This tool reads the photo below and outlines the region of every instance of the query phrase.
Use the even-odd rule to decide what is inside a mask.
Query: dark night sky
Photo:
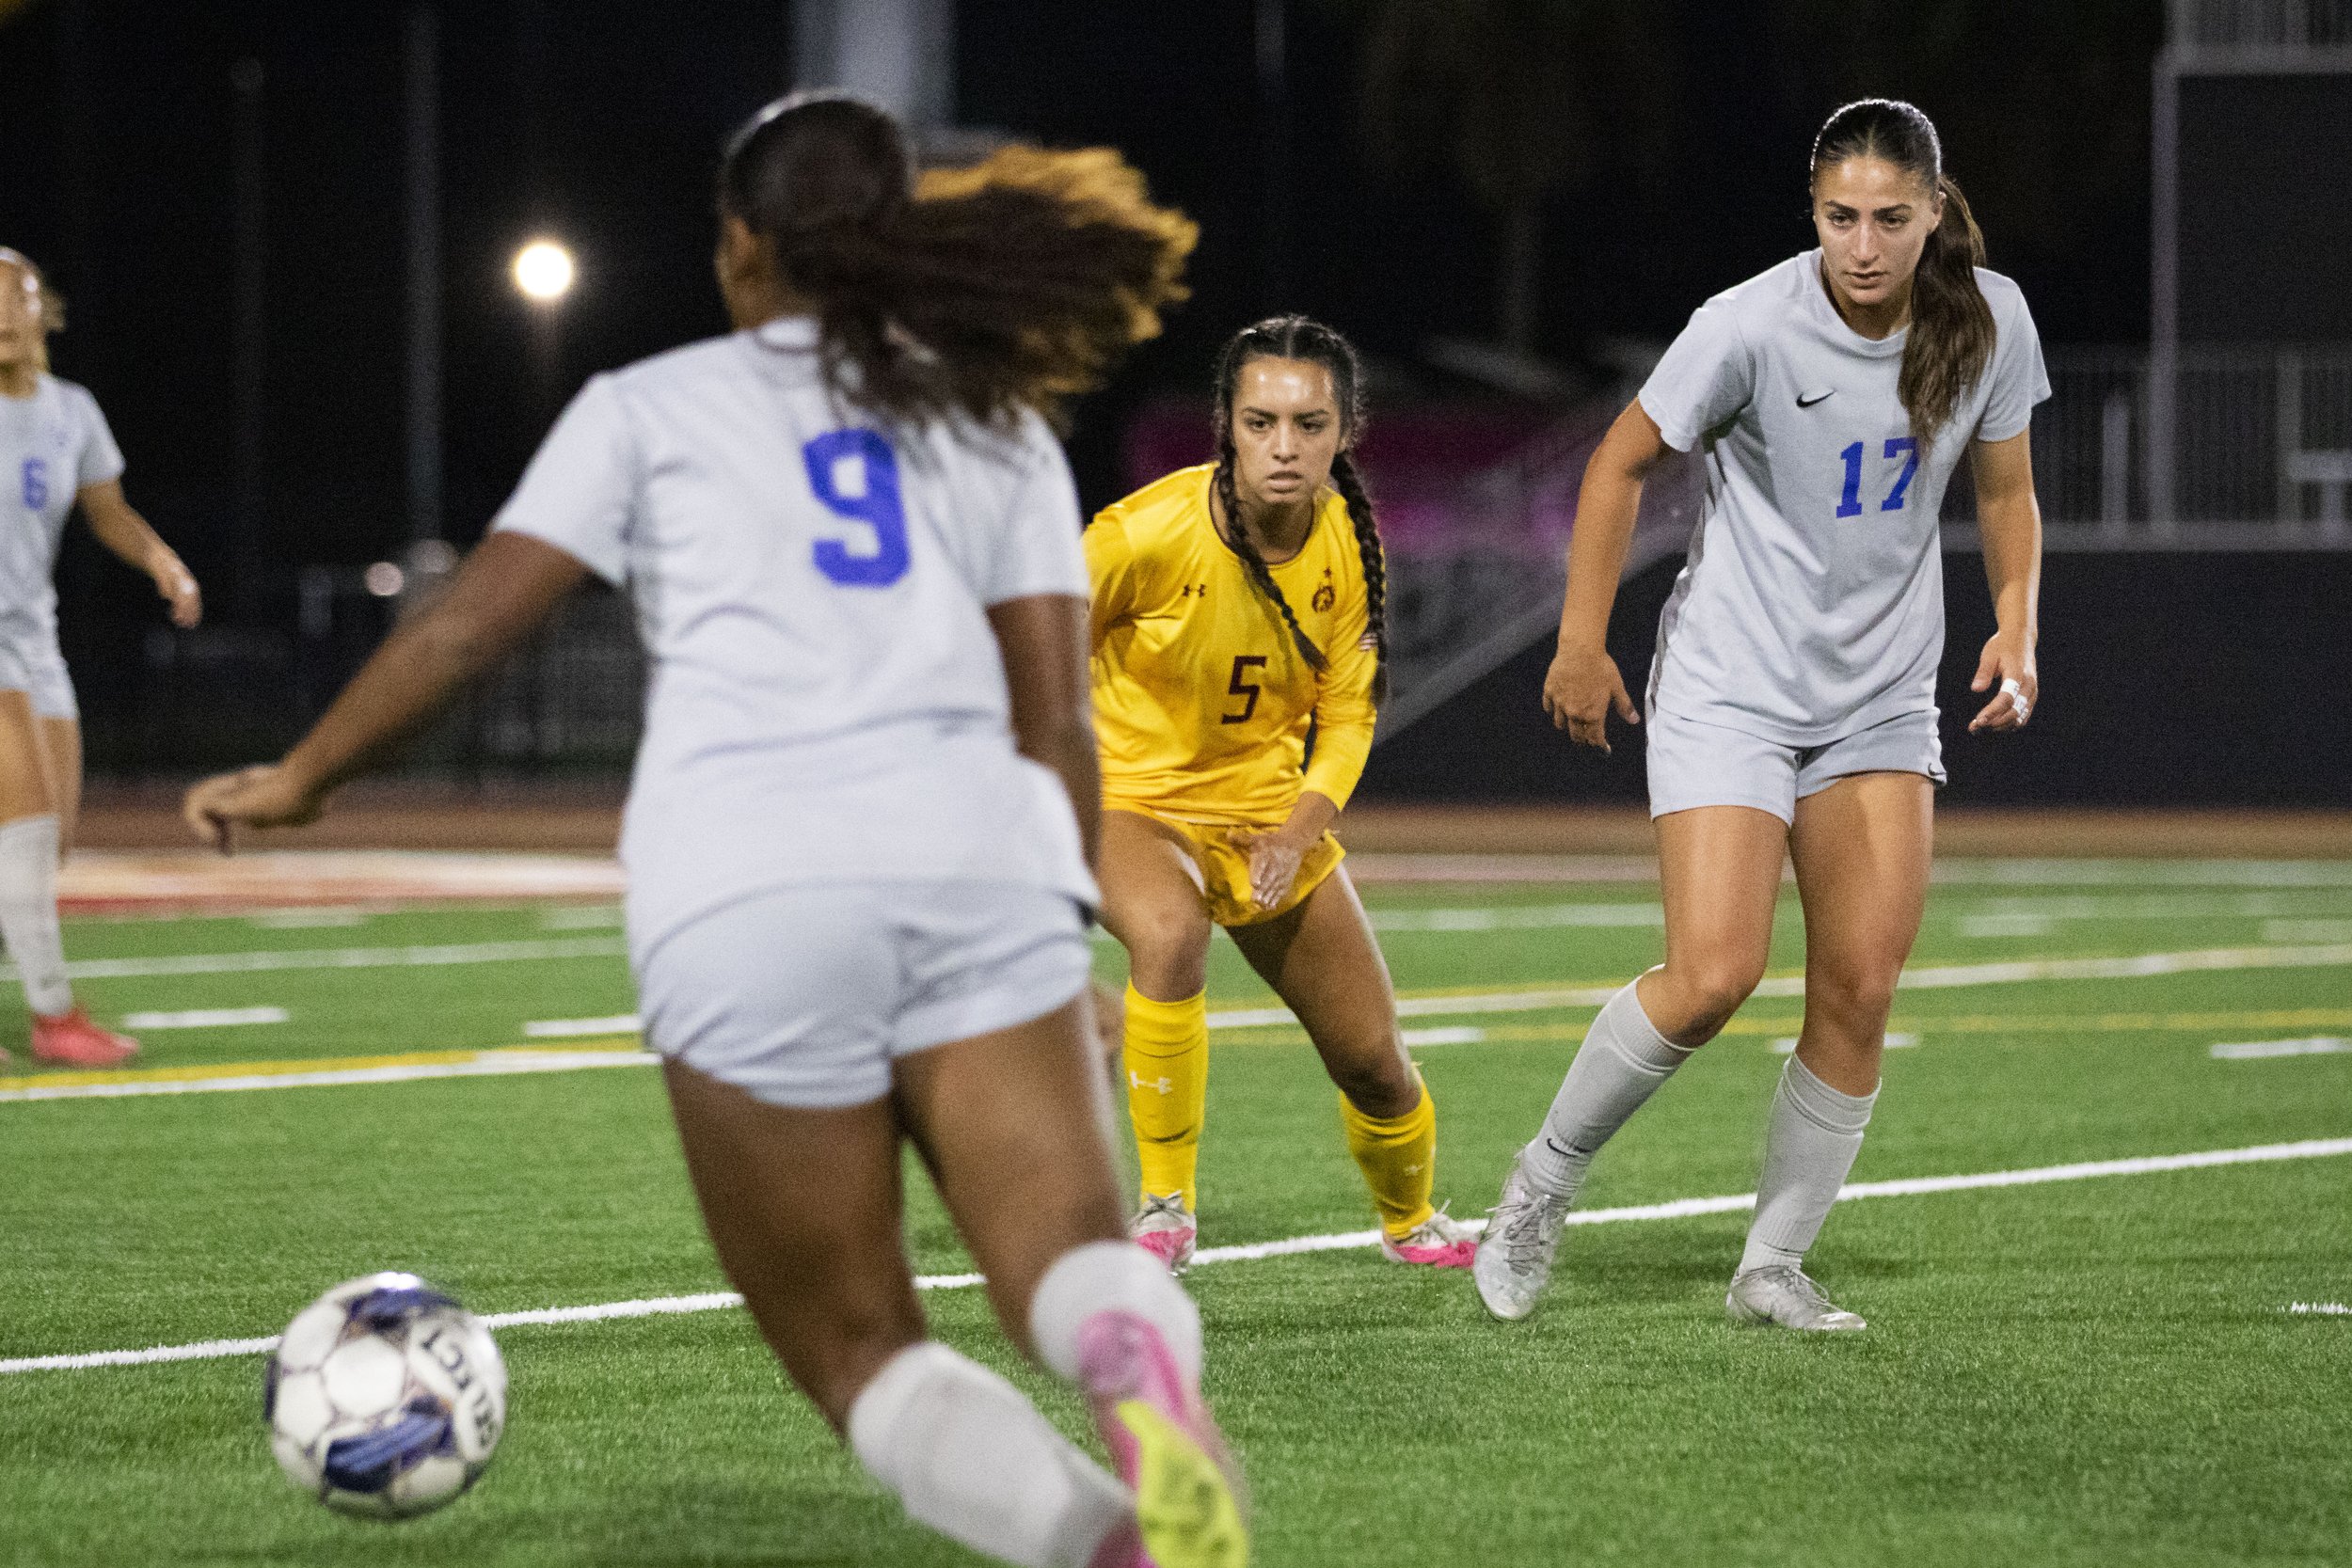
[[[58,368],[99,392],[131,457],[130,492],[216,581],[226,567],[231,471],[231,67],[249,54],[267,71],[267,557],[276,562],[370,560],[404,537],[400,6],[37,0],[0,30],[0,142],[10,150],[0,237],[45,262],[74,305]],[[2022,278],[2050,341],[2122,341],[2144,338],[2147,308],[2146,97],[2157,7],[2103,0],[2065,8],[1965,4],[1963,46],[1866,47],[1908,14],[1892,2],[1661,3],[1648,8],[1671,88],[1669,156],[1646,169],[1605,166],[1552,204],[1545,237],[1542,347],[1573,362],[1604,334],[1663,339],[1702,297],[1805,245],[1802,160],[1812,128],[1838,98],[1866,89],[1915,96],[1944,122],[1952,166],[1975,194],[1997,265]],[[786,5],[666,0],[660,5],[473,0],[443,16],[449,531],[470,539],[511,484],[558,397],[588,372],[721,327],[707,272],[709,171],[725,130],[787,81]],[[1277,304],[1328,316],[1377,354],[1406,358],[1432,333],[1481,336],[1493,325],[1495,226],[1442,172],[1401,180],[1372,166],[1358,133],[1358,35],[1341,5],[1295,0],[1287,158],[1276,162],[1256,99],[1250,5],[1104,6],[1097,0],[967,0],[959,8],[961,118],[1057,143],[1111,141],[1205,225],[1193,301],[1082,420],[1074,451],[1089,500],[1108,499],[1119,416],[1152,389],[1197,384],[1216,339]],[[502,276],[515,242],[544,223],[580,253],[584,285],[566,309],[557,388],[534,376],[524,311]],[[1292,192],[1279,297],[1268,287],[1263,224],[1269,188]],[[136,606],[136,583],[87,585]]]

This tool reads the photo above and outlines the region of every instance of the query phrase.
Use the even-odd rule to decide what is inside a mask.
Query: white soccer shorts
[[[1812,747],[1791,747],[1733,728],[1681,718],[1653,706],[1644,721],[1650,814],[1653,818],[1703,806],[1736,805],[1766,811],[1793,825],[1796,802],[1848,776],[1874,770],[1920,773],[1940,788],[1946,782],[1934,709],[1902,715],[1851,735]]]

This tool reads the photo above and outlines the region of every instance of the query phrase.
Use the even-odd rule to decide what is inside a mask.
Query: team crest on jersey
[[[1336,593],[1329,569],[1326,568],[1323,580],[1311,596],[1311,604],[1313,610],[1319,612],[1328,612],[1336,603]]]

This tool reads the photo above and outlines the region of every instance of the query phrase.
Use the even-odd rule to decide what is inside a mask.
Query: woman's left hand
[[[2015,731],[2025,726],[2038,702],[2039,688],[2035,654],[2023,633],[1998,632],[1986,643],[1971,689],[1981,692],[1997,688],[1996,693],[1969,724],[1970,733]]]
[[[151,574],[159,594],[169,605],[169,617],[173,625],[183,629],[194,628],[200,621],[202,613],[201,594],[197,580],[177,557],[155,563]]]
[[[1271,909],[1279,905],[1288,894],[1295,880],[1311,840],[1301,841],[1285,828],[1267,831],[1238,828],[1229,831],[1228,841],[1245,852],[1248,859],[1252,898],[1261,908]]]

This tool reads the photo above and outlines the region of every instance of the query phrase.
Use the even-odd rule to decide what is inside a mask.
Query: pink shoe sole
[[[1079,1330],[1080,1378],[1097,1426],[1122,1480],[1136,1492],[1139,1538],[1130,1558],[1113,1557],[1109,1560],[1140,1568],[1174,1568],[1177,1564],[1239,1568],[1248,1558],[1245,1496],[1237,1470],[1212,1418],[1156,1329],[1135,1314],[1109,1309],[1094,1314]]]
[[[1435,1247],[1400,1246],[1383,1236],[1382,1251],[1389,1259],[1405,1264],[1438,1268],[1471,1268],[1475,1259],[1477,1244],[1473,1242],[1455,1243]]]
[[[1183,1275],[1193,1262],[1198,1232],[1196,1228],[1181,1230],[1167,1229],[1147,1231],[1134,1238],[1136,1243],[1157,1258],[1175,1275]]]

